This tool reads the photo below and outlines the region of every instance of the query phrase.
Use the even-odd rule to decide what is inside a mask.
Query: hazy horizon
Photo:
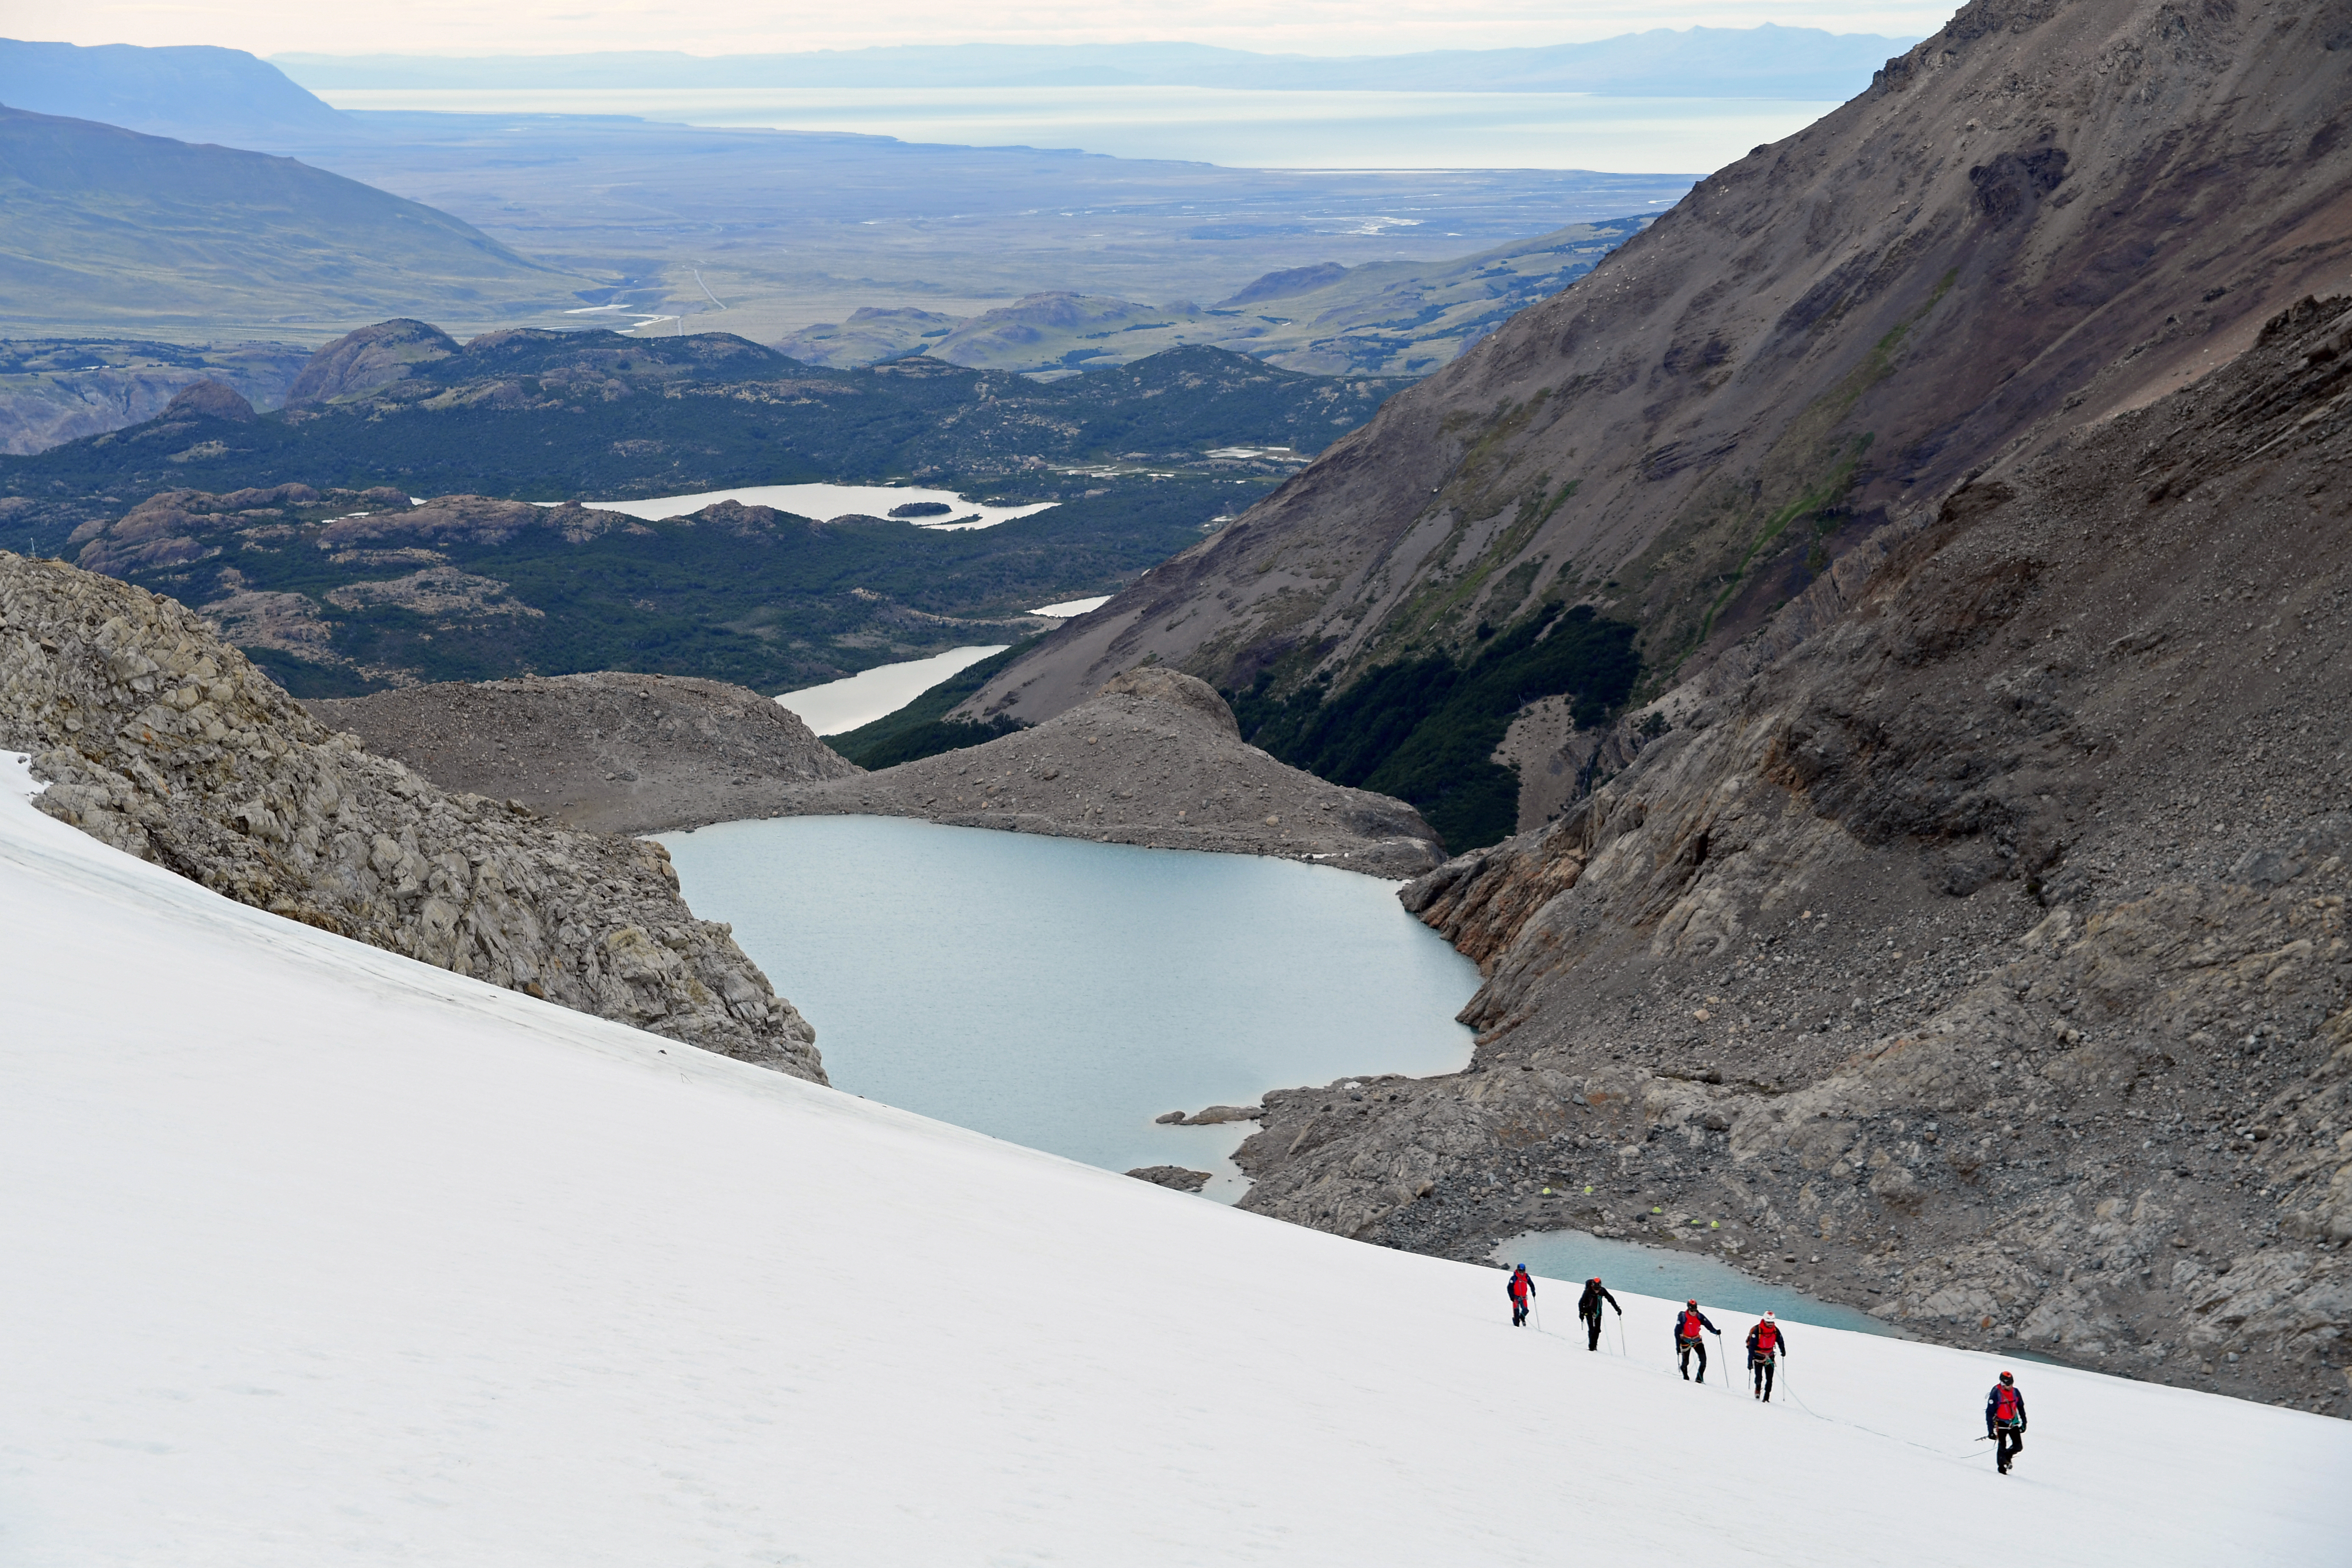
[[[245,49],[266,58],[289,54],[489,57],[667,49],[709,58],[737,55],[844,52],[912,44],[1078,45],[1182,43],[1317,58],[1362,58],[1431,50],[1542,47],[1598,41],[1659,28],[1785,26],[1917,38],[1940,27],[1954,7],[1874,0],[1815,0],[1796,10],[1750,0],[1709,0],[1670,5],[1627,0],[1570,8],[1541,0],[1481,0],[1468,6],[1420,0],[1371,6],[1343,0],[1299,0],[1277,9],[1223,1],[1177,5],[1169,0],[1032,0],[1020,7],[992,10],[930,0],[887,0],[849,12],[807,0],[698,6],[690,16],[639,0],[583,9],[576,0],[488,8],[450,0],[423,0],[398,9],[316,7],[287,0],[205,1],[164,9],[147,0],[99,0],[68,8],[49,1],[7,0],[0,5],[0,34],[39,41],[153,46],[207,44]]]

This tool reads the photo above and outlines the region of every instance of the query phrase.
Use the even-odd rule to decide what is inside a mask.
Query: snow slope
[[[37,815],[21,765],[0,762],[0,1562],[7,1564],[465,1565],[1413,1563],[1973,1563],[2009,1547],[2068,1564],[2346,1562],[2352,1425],[2087,1373],[2021,1366],[2035,1422],[2019,1475],[1997,1479],[1977,1432],[1992,1359],[1800,1326],[1790,1363],[1801,1408],[1685,1384],[1666,1368],[1666,1305],[1629,1298],[1625,1360],[1570,1344],[1567,1288],[1543,1291],[1551,1334],[1508,1329],[1498,1272],[1357,1246],[999,1142],[457,978],[232,904]]]

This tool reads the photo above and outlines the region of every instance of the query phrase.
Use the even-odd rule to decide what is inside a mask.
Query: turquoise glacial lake
[[[1538,1299],[1549,1302],[1561,1322],[1573,1324],[1573,1305],[1586,1279],[1598,1275],[1614,1294],[1633,1293],[1676,1302],[1696,1297],[1710,1315],[1722,1311],[1757,1316],[1769,1310],[1790,1322],[1903,1338],[1902,1332],[1854,1308],[1806,1297],[1792,1289],[1748,1276],[1721,1259],[1699,1254],[1596,1237],[1581,1231],[1528,1232],[1497,1245],[1491,1258],[1502,1266],[1524,1262],[1538,1281]],[[1727,1336],[1733,1336],[1733,1324],[1717,1321]],[[1736,1340],[1729,1339],[1736,1360],[1740,1359]],[[1604,1321],[1613,1330],[1617,1321],[1612,1314]],[[1542,1286],[1556,1283],[1555,1290],[1547,1292]]]
[[[1460,1069],[1470,1058],[1472,1033],[1453,1019],[1479,984],[1475,967],[1400,907],[1391,882],[1272,858],[1159,850],[866,816],[738,822],[662,837],[696,913],[732,923],[737,941],[813,1024],[830,1079],[841,1089],[1111,1170],[1169,1163],[1214,1173],[1208,1195],[1231,1200],[1245,1186],[1227,1157],[1254,1123],[1185,1128],[1154,1125],[1160,1112],[1255,1103],[1265,1091],[1381,1072],[1422,1076]]]

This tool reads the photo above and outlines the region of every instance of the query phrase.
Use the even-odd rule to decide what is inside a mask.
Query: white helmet
[[[1765,1321],[1775,1321],[1775,1315],[1771,1310],[1768,1310],[1762,1315]]]

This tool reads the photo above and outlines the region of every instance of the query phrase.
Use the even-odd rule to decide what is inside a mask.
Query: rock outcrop
[[[158,416],[165,420],[205,417],[243,424],[254,423],[258,416],[250,402],[226,382],[208,377],[194,383],[174,395]]]
[[[1183,1192],[1197,1193],[1206,1186],[1212,1173],[1170,1164],[1162,1164],[1129,1170],[1126,1173],[1134,1178]]]
[[[1826,577],[1744,649],[1622,723],[1611,743],[1631,761],[1552,826],[1448,864],[1404,889],[1406,904],[1479,963],[1487,979],[1465,1014],[1481,1042],[1465,1074],[1269,1094],[1263,1129],[1235,1157],[1257,1179],[1244,1206],[1393,1245],[1472,1256],[1526,1226],[1570,1225],[1714,1251],[1748,1270],[1963,1345],[2021,1345],[2098,1369],[2347,1412],[2352,1347],[2352,299],[2284,312],[2243,358],[2183,391],[2074,437],[2054,455],[1996,468],[1895,531],[1872,566]]]
[[[285,397],[289,409],[327,402],[341,396],[373,391],[413,377],[423,367],[459,353],[459,344],[440,329],[423,321],[400,317],[362,327],[318,350],[300,372]]]
[[[308,709],[330,725],[357,733],[371,751],[397,759],[446,789],[513,799],[568,825],[606,833],[642,834],[774,815],[789,790],[805,783],[860,776],[863,771],[830,750],[795,715],[748,689],[714,680],[600,672],[560,677],[419,686],[351,700],[312,700]]]
[[[1114,677],[1095,699],[1036,727],[981,744],[869,773],[790,790],[774,815],[866,815],[918,816],[942,823],[1162,847],[1268,856],[1321,863],[1386,878],[1414,876],[1442,859],[1435,834],[1408,805],[1387,796],[1330,784],[1242,742],[1231,710],[1214,690],[1191,676],[1147,667]]]
[[[822,1083],[813,1030],[737,947],[725,925],[696,920],[678,897],[676,876],[659,845],[556,827],[520,805],[446,792],[311,717],[177,601],[63,564],[0,552],[0,746],[31,753],[44,812],[236,900],[432,964]]]

